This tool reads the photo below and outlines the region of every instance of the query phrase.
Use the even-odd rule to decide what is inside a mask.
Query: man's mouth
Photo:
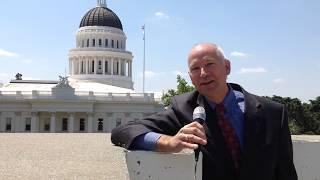
[[[213,80],[209,81],[200,83],[201,86],[205,86],[215,81]]]

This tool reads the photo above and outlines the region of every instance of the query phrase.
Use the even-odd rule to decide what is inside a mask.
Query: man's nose
[[[200,76],[202,77],[206,77],[207,75],[207,73],[204,67],[201,67],[200,72]]]

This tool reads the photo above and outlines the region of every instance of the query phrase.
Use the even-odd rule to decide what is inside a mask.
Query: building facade
[[[132,72],[133,56],[131,52],[126,50],[126,41],[127,37],[123,31],[122,23],[118,17],[112,10],[107,7],[105,0],[98,0],[96,7],[89,10],[82,19],[78,30],[76,34],[76,48],[69,50],[69,77],[60,77],[60,81],[36,80],[13,80],[9,83],[5,84],[0,87],[0,132],[49,132],[53,133],[62,132],[68,132],[72,133],[83,132],[110,132],[115,127],[131,120],[135,120],[162,110],[162,106],[152,93],[136,93],[133,89]]]

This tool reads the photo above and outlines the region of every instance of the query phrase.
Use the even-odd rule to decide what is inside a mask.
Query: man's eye
[[[210,67],[214,65],[214,63],[209,63],[205,65],[208,67]]]
[[[195,67],[190,70],[194,72],[199,70],[201,68],[197,67]]]

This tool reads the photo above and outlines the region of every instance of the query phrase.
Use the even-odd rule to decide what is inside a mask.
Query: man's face
[[[230,73],[230,62],[224,58],[222,54],[217,50],[217,47],[211,44],[205,44],[196,46],[192,49],[188,59],[189,69],[189,74],[192,82],[196,89],[202,94],[208,97],[212,97],[214,94],[218,94],[223,93],[223,90],[227,87],[226,84],[227,75]]]

